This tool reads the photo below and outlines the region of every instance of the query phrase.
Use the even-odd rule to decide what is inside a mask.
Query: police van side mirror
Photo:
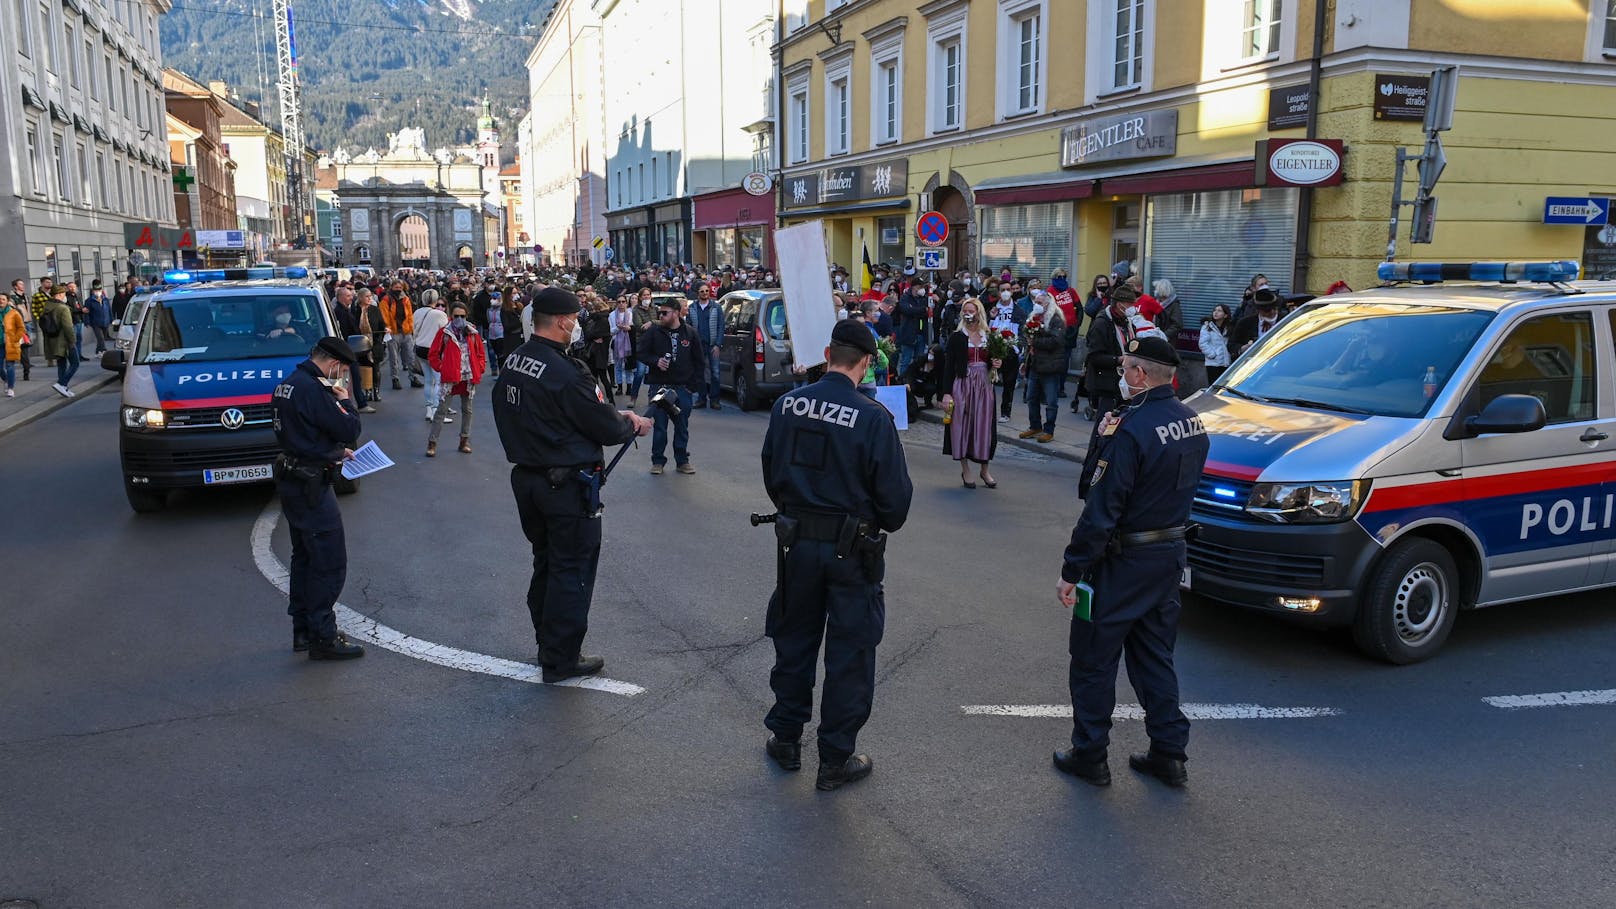
[[[1472,438],[1485,434],[1533,432],[1542,428],[1547,424],[1547,416],[1543,403],[1535,396],[1520,394],[1506,394],[1493,399],[1479,414],[1468,417],[1464,422],[1466,436]]]
[[[101,357],[101,365],[103,369],[116,372],[121,374],[125,371],[127,359],[126,351],[119,349],[105,351]]]

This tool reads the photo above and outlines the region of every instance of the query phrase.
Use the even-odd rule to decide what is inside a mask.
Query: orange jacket
[[[413,304],[407,294],[400,296],[401,304],[394,300],[392,293],[382,294],[379,303],[387,331],[395,335],[413,335]]]

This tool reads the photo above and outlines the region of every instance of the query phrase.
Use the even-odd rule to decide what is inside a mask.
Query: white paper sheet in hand
[[[374,440],[372,440],[356,450],[351,458],[343,462],[341,472],[346,479],[353,480],[384,469],[393,466],[394,462],[384,454]]]
[[[907,387],[902,385],[893,386],[875,386],[875,392],[876,400],[886,408],[892,415],[896,428],[900,430],[907,430],[909,426],[907,411]]]

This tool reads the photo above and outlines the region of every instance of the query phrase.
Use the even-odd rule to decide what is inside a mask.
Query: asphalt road
[[[1173,792],[1126,770],[1125,755],[1146,745],[1141,722],[1118,722],[1111,755],[1116,784],[1103,791],[1053,772],[1048,756],[1070,733],[1066,719],[965,715],[965,705],[1066,705],[1066,616],[1052,595],[1060,550],[1076,517],[1075,465],[1009,449],[995,466],[1000,489],[963,490],[930,425],[910,431],[908,453],[917,491],[910,525],[892,539],[875,711],[859,742],[877,761],[870,780],[828,795],[767,762],[762,752],[771,649],[760,628],[773,570],[769,533],[746,526],[746,513],[767,508],[756,459],[767,416],[727,410],[693,418],[694,476],[647,476],[648,451],[633,452],[607,488],[606,543],[588,648],[608,657],[607,676],[645,687],[638,697],[549,687],[444,668],[376,649],[354,664],[311,664],[290,652],[283,598],[255,568],[250,529],[271,498],[265,486],[183,495],[161,516],[135,516],[124,504],[117,467],[114,393],[105,390],[0,440],[7,521],[0,584],[6,658],[0,676],[0,899],[31,898],[41,907],[412,906],[1500,906],[1616,904],[1616,852],[1610,833],[1613,705],[1501,711],[1483,696],[1616,688],[1616,615],[1609,592],[1467,614],[1437,660],[1398,669],[1363,660],[1347,638],[1193,600],[1186,606],[1178,657],[1187,702],[1335,708],[1337,715],[1302,719],[1202,720],[1193,725],[1189,788]],[[351,561],[345,604],[424,640],[516,660],[533,659],[524,597],[528,558],[485,399],[469,457],[448,445],[430,462],[416,393],[389,394],[367,427],[398,463],[344,502]]]

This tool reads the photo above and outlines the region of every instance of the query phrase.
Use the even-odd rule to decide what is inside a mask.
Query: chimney
[[[208,87],[211,93],[223,99],[229,99],[230,93],[228,83],[221,80],[213,80],[208,83]]]

